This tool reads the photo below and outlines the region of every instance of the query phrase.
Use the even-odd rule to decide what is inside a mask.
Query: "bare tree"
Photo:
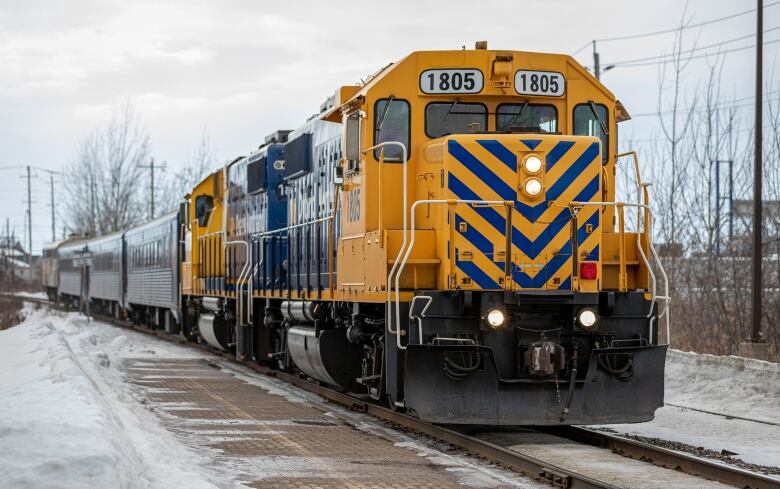
[[[676,263],[678,256],[676,249],[682,240],[681,231],[686,227],[680,212],[685,197],[684,186],[689,172],[687,162],[691,155],[691,146],[683,143],[690,133],[693,114],[697,105],[697,98],[695,94],[689,100],[685,100],[683,81],[683,73],[690,63],[695,42],[689,50],[684,49],[684,32],[690,20],[684,11],[674,39],[672,51],[660,66],[658,96],[658,115],[661,131],[665,142],[654,155],[661,157],[655,166],[662,171],[655,177],[659,184],[656,191],[660,197],[657,222],[671,262],[670,273],[670,283],[672,290],[676,285]]]
[[[674,347],[717,354],[734,354],[746,335],[752,292],[750,285],[751,220],[749,215],[741,215],[728,206],[725,196],[731,194],[736,201],[748,202],[752,197],[752,128],[740,110],[739,99],[724,97],[721,87],[725,58],[718,55],[710,56],[707,75],[692,85],[688,68],[693,50],[682,50],[684,20],[675,36],[672,53],[667,56],[659,74],[658,117],[662,137],[648,148],[655,184],[658,239],[674,246],[667,246],[664,262],[669,274],[674,311],[673,340]],[[769,99],[770,130],[765,132],[764,173],[767,178],[764,193],[766,213],[763,334],[772,347],[774,358],[780,357],[780,211],[775,203],[780,196],[780,99]],[[733,180],[729,178],[728,168],[733,167]],[[766,93],[773,94],[771,81]]]
[[[149,136],[138,120],[131,101],[127,100],[115,109],[111,118],[104,127],[96,128],[77,145],[75,159],[68,165],[65,182],[66,192],[65,217],[71,232],[98,235],[110,233],[139,223],[144,213],[144,195],[141,180],[143,174],[140,165],[150,158]]]
[[[165,190],[159,203],[161,209],[174,210],[184,196],[192,191],[193,187],[199,183],[205,176],[217,166],[216,149],[211,145],[208,131],[204,127],[199,143],[192,151],[188,152],[180,170],[168,176],[163,183]]]

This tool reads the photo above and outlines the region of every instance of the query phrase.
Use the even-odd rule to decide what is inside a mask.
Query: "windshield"
[[[435,138],[451,134],[457,134],[483,132],[487,130],[487,110],[484,105],[471,103],[459,103],[453,102],[431,103],[426,106],[425,114],[426,118],[425,126],[427,137]]]
[[[553,133],[557,132],[557,112],[554,106],[548,105],[514,104],[500,104],[496,111],[496,130],[499,132],[534,132]]]

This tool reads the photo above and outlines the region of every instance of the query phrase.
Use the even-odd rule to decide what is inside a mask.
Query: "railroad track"
[[[684,405],[672,403],[664,403],[668,406],[676,407],[685,410],[694,411],[721,417],[728,419],[734,419],[768,425],[775,426],[780,426],[780,423],[752,418],[745,417],[724,413],[692,407]]]
[[[239,360],[229,353],[218,351],[206,345],[188,342],[181,337],[138,326],[113,318],[100,316],[101,321],[117,326],[130,329],[208,352],[245,366],[259,373],[279,379],[355,411],[364,413],[462,449],[470,453],[556,487],[576,489],[583,488],[619,489],[614,485],[479,438],[462,431],[428,423],[406,414],[395,411],[367,400],[334,390],[291,373],[283,372],[252,362]],[[695,476],[747,489],[780,489],[780,480],[739,468],[714,462],[654,445],[574,426],[540,427],[539,431],[573,441],[603,448],[624,456]],[[69,310],[48,300],[26,297],[17,298],[63,311]]]

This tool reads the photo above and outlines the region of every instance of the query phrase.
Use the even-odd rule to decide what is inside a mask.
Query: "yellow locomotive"
[[[641,182],[636,154],[625,168],[635,173],[635,201],[616,202],[617,148],[617,124],[629,116],[613,95],[570,56],[489,49],[481,45],[473,50],[415,52],[375,73],[360,85],[342,86],[320,109],[319,114],[294,131],[277,131],[254,153],[237,159],[205,179],[191,192],[181,210],[181,298],[184,333],[245,358],[299,371],[322,382],[367,395],[437,423],[494,425],[633,422],[649,420],[663,402],[664,345],[659,343],[659,326],[668,324],[668,293],[660,294],[666,279],[650,240],[652,223],[647,186]]]

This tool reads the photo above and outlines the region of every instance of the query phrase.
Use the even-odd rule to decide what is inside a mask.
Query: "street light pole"
[[[162,165],[155,165],[154,158],[150,158],[150,165],[139,165],[140,168],[150,170],[150,219],[154,219],[155,215],[155,199],[154,192],[155,188],[154,177],[155,168],[165,171],[166,165],[165,161]]]

